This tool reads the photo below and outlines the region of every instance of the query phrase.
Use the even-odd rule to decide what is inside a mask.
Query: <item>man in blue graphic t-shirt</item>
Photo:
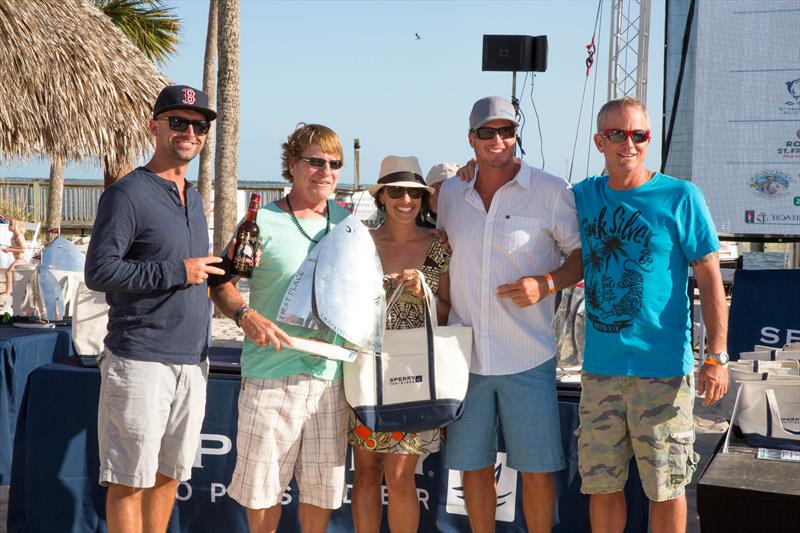
[[[717,234],[701,191],[689,182],[647,170],[644,163],[650,140],[649,120],[643,102],[627,97],[605,103],[598,114],[595,144],[604,156],[608,175],[589,177],[574,187],[580,227],[586,298],[586,334],[580,410],[579,464],[583,493],[591,494],[590,517],[593,531],[623,531],[626,520],[624,489],[630,457],[635,456],[646,496],[651,500],[651,523],[654,531],[684,531],[686,522],[685,486],[690,482],[698,457],[693,448],[694,361],[691,341],[690,302],[687,292],[688,269],[691,265],[701,294],[701,307],[708,334],[708,350],[698,377],[698,392],[705,395],[706,406],[719,400],[727,390],[726,348],[727,308],[719,267]]]

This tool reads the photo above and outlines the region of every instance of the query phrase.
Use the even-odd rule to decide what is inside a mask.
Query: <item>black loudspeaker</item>
[[[483,35],[483,56],[482,71],[537,71],[542,72],[546,71],[548,46],[547,36],[501,35]]]

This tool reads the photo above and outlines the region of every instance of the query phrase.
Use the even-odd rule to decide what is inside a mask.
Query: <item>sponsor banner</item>
[[[696,76],[691,180],[703,190],[720,234],[739,234],[800,235],[800,60],[796,45],[800,16],[795,0],[741,0],[736,2],[701,2],[697,4],[697,23]]]
[[[738,359],[739,353],[752,351],[756,344],[780,348],[787,344],[800,341],[800,305],[787,305],[787,302],[800,302],[800,270],[737,270],[735,274],[728,332],[728,349],[733,359]]]
[[[517,471],[506,465],[506,453],[499,452],[497,458],[494,469],[497,497],[496,521],[509,522],[514,522],[515,518],[517,482]],[[461,471],[448,470],[448,476],[446,509],[448,513],[468,516],[464,499],[463,477]]]

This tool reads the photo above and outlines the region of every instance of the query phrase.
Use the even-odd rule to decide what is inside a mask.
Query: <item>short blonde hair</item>
[[[289,167],[301,158],[303,151],[313,144],[318,144],[325,153],[334,155],[343,161],[343,151],[341,141],[334,131],[324,125],[299,123],[293,133],[289,135],[286,142],[282,144],[282,176],[289,182],[293,181]]]
[[[12,232],[17,233],[21,233],[24,235],[26,230],[24,222],[22,220],[14,219],[10,220],[9,228]]]
[[[603,123],[610,112],[625,107],[633,107],[641,109],[645,115],[649,123],[649,118],[645,104],[640,100],[636,98],[628,96],[625,96],[620,98],[608,101],[607,103],[602,106],[597,116],[597,132],[601,132]]]

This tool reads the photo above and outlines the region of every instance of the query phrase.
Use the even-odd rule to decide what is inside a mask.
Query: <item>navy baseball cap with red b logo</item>
[[[217,113],[209,107],[209,102],[208,95],[202,91],[185,85],[166,86],[160,93],[153,107],[153,118],[166,111],[176,109],[186,109],[196,111],[204,115],[208,121],[212,121],[217,117]]]

